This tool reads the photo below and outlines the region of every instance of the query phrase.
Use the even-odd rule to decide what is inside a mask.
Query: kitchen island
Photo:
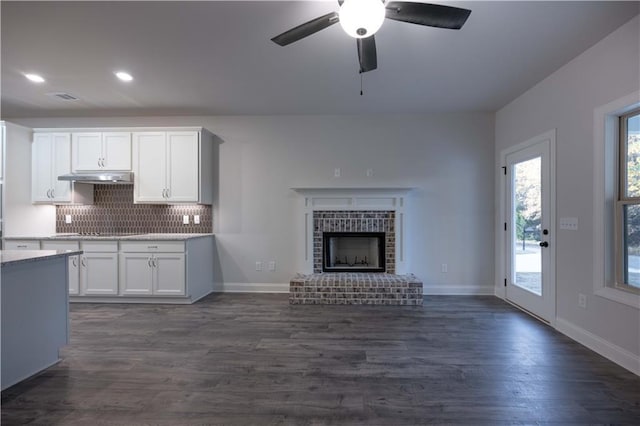
[[[2,360],[0,382],[2,390],[41,371],[59,361],[59,350],[68,343],[69,329],[68,324],[68,257],[82,253],[80,251],[40,250],[0,250],[1,353]]]

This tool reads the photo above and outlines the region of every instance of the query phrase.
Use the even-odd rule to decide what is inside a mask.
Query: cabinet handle
[[[148,262],[148,266],[151,267],[152,267],[151,260],[153,258],[149,257]]]
[[[157,246],[148,246],[148,249],[156,249],[159,247]]]
[[[82,266],[85,267],[86,267],[85,259],[86,258],[82,257],[81,262]]]
[[[18,248],[27,248],[27,245],[17,245]]]
[[[105,160],[103,157],[101,160],[101,167],[103,167],[104,169],[105,165]]]
[[[55,189],[52,189],[51,192],[51,198],[55,198]]]
[[[51,189],[48,189],[46,194],[47,198],[51,198]]]
[[[166,189],[167,193],[167,198],[170,198],[170,190],[168,189]]]
[[[72,259],[72,263],[74,267],[77,267],[77,260],[74,256]]]
[[[156,263],[157,259],[155,258],[152,259],[153,263],[153,266],[157,268],[157,261]]]

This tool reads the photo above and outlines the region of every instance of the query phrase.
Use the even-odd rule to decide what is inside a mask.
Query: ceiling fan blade
[[[358,56],[360,65],[360,73],[363,73],[377,69],[377,56],[375,40],[373,35],[366,38],[360,38],[356,39],[357,43]]]
[[[424,3],[417,3],[397,1],[392,1],[385,4],[386,12],[386,18],[399,21],[440,28],[453,29],[459,29],[463,26],[470,14],[471,10],[448,6]]]
[[[302,24],[271,39],[272,41],[281,46],[285,46],[322,30],[338,22],[339,20],[337,12],[332,12]]]

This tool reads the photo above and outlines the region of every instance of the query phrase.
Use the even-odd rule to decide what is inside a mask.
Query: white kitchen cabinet
[[[80,256],[80,294],[85,295],[99,295],[110,296],[118,294],[118,241],[81,241],[81,249],[84,253]]]
[[[153,272],[152,255],[145,253],[120,253],[120,259],[119,270],[120,294],[125,295],[152,295],[153,289]]]
[[[212,200],[212,141],[210,135],[202,131],[192,131],[141,132],[133,132],[133,145],[134,199],[134,203],[190,203],[211,204]]]
[[[181,253],[164,253],[160,254],[154,254],[152,261],[154,267],[153,286],[153,295],[171,295],[176,296],[185,294],[185,255]]]
[[[80,255],[68,256],[68,279],[69,295],[78,295],[80,292],[80,264],[81,260]],[[79,241],[67,241],[43,240],[39,243],[42,250],[71,250],[75,251],[79,250]]]
[[[108,170],[126,171],[131,169],[131,132],[80,132],[78,133],[72,133],[72,163],[74,172]]]
[[[71,182],[58,181],[58,175],[67,174],[71,172],[71,156],[70,133],[35,133],[32,146],[32,202],[40,203],[71,202]]]
[[[138,241],[134,242],[121,242],[120,252],[120,277],[121,295],[159,295],[180,296],[185,295],[185,289],[186,285],[184,243],[180,242]]]
[[[3,250],[40,250],[40,242],[37,240],[4,240],[3,245]]]

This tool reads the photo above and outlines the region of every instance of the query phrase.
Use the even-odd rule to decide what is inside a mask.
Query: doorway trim
[[[496,229],[497,250],[495,295],[506,301],[506,287],[505,283],[508,278],[508,267],[509,234],[504,225],[508,222],[507,213],[508,204],[507,195],[507,181],[505,172],[507,165],[507,156],[545,141],[549,140],[549,219],[548,223],[549,235],[547,239],[549,243],[549,267],[548,275],[553,281],[552,288],[553,314],[549,319],[549,324],[555,328],[557,313],[556,250],[557,239],[556,234],[557,230],[556,225],[556,130],[555,128],[510,147],[504,149],[500,152],[499,181],[498,188],[499,192],[498,221]],[[512,303],[512,304],[530,315],[527,310]]]

